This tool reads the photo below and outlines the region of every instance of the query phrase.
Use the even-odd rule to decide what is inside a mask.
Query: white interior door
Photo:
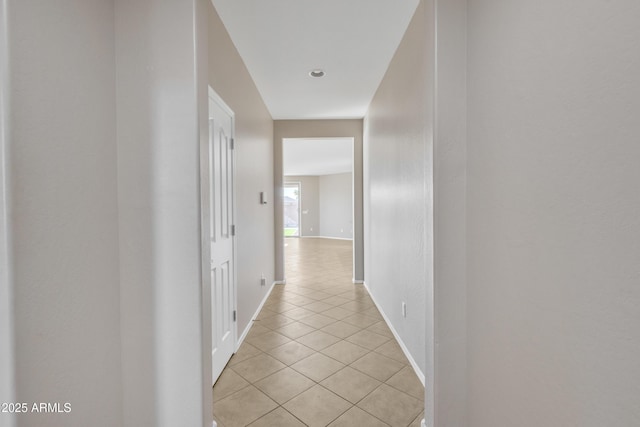
[[[212,325],[212,351],[213,382],[214,384],[235,350],[236,336],[236,308],[234,249],[235,226],[233,225],[234,211],[233,113],[215,93],[210,90],[209,101],[209,202],[210,222],[209,226],[211,257],[211,293]]]

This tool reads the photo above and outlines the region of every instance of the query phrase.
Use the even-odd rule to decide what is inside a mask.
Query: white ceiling
[[[285,138],[283,141],[283,171],[285,176],[290,176],[294,175],[307,176],[325,175],[350,172],[352,171],[353,138],[332,138],[328,139],[314,138],[309,139],[295,138]]]
[[[212,0],[231,37],[274,119],[306,119],[359,118],[363,117],[412,17],[419,0]],[[326,71],[326,77],[312,78],[307,74],[316,67]]]

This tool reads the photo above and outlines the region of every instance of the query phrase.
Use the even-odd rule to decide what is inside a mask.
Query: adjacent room
[[[284,237],[316,237],[352,240],[353,236],[353,138],[309,139],[285,138],[283,144],[284,184]]]

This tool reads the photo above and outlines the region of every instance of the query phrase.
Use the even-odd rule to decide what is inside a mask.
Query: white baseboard
[[[421,427],[427,427],[426,424],[426,423],[425,419],[422,419],[421,423]]]
[[[239,339],[238,339],[234,353],[238,351],[239,348],[243,342],[251,328],[256,318],[259,314],[277,282],[273,282],[254,314]]]
[[[217,425],[216,421],[212,421],[212,427],[217,427]]]
[[[402,350],[405,355],[409,361],[416,374],[420,380],[423,386],[425,386],[425,376],[412,356],[404,343],[388,318],[376,300],[365,282],[364,281],[364,286],[369,294],[374,303],[378,309],[384,320],[387,325],[391,331]]]
[[[285,279],[281,281],[274,281],[274,285],[286,285],[286,279]]]
[[[338,237],[320,236],[301,236],[301,238],[314,238],[325,239],[340,240],[344,240],[351,241],[354,239],[352,238],[342,238]]]
[[[363,284],[365,283],[364,280],[362,280],[352,279],[352,283],[357,284]]]

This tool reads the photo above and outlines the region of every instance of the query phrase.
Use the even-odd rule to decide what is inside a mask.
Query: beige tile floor
[[[307,238],[287,238],[285,248],[287,285],[276,285],[239,350],[232,358],[214,387],[214,418],[221,427],[252,426],[289,427],[302,426],[360,427],[365,426],[419,426],[423,415],[424,389],[364,287],[352,283],[352,249],[350,241]]]

